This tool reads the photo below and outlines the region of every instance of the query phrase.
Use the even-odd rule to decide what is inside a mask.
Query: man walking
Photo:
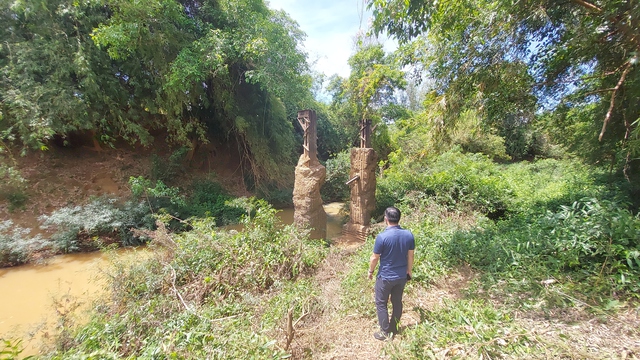
[[[375,284],[375,301],[380,330],[374,333],[374,337],[379,340],[385,340],[397,333],[402,310],[402,297],[406,282],[411,278],[414,256],[415,242],[413,234],[408,230],[402,229],[399,225],[401,213],[396,207],[390,207],[385,210],[384,220],[387,227],[376,238],[372,254],[370,258],[369,273],[369,279],[373,279],[373,274],[379,260],[380,264]],[[390,297],[393,309],[390,319],[387,305]]]

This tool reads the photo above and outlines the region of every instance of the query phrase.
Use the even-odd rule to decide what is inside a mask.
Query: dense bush
[[[640,218],[633,215],[621,205],[604,200],[589,199],[574,203],[570,206],[562,206],[558,212],[548,212],[542,216],[515,216],[499,223],[484,222],[476,230],[459,232],[451,239],[451,253],[475,267],[504,277],[524,278],[533,283],[553,278],[569,283],[581,292],[613,295],[625,293],[636,297],[640,288]]]
[[[31,229],[26,229],[15,226],[11,220],[0,222],[0,267],[14,266],[27,263],[33,255],[46,252],[55,253],[56,249],[54,244],[38,235],[31,237],[29,234]]]
[[[179,187],[168,187],[162,180],[158,180],[154,183],[142,177],[132,177],[129,182],[131,186],[133,195],[139,199],[147,202],[152,212],[167,213],[179,219],[186,219],[192,217],[213,217],[218,225],[226,225],[232,223],[236,223],[242,214],[243,210],[226,204],[232,199],[217,182],[209,180],[202,180],[194,182],[190,189],[190,196],[185,196]],[[176,229],[181,227],[180,222],[172,221],[172,228]]]
[[[108,276],[114,303],[98,306],[97,313],[91,316],[91,322],[77,331],[75,336],[50,356],[54,359],[83,358],[90,356],[105,358],[247,358],[262,359],[281,358],[287,354],[275,346],[276,340],[268,336],[269,331],[255,332],[262,318],[256,314],[265,313],[263,326],[274,327],[285,309],[293,306],[297,314],[313,305],[298,299],[312,294],[309,282],[292,283],[301,275],[313,270],[325,256],[325,244],[309,240],[306,234],[298,231],[293,226],[279,227],[276,211],[264,202],[243,199],[236,201],[236,205],[254,215],[243,217],[244,231],[223,231],[208,219],[193,222],[193,229],[179,234],[169,234],[161,223],[158,230],[149,234],[153,239],[150,244],[153,251],[135,257],[134,261],[118,260]],[[267,303],[270,311],[263,308]],[[261,297],[269,299],[263,303]]]
[[[517,283],[516,291],[541,290],[541,281],[551,280],[597,303],[624,294],[635,295],[640,288],[640,220],[618,199],[628,199],[627,187],[602,182],[611,180],[604,171],[582,165],[579,161],[550,159],[502,165],[495,164],[483,156],[450,151],[428,161],[407,161],[399,156],[391,160],[391,165],[380,180],[377,195],[379,208],[394,204],[404,210],[403,224],[414,231],[417,239],[416,278],[429,281],[440,274],[433,269],[449,269],[457,260],[469,264],[497,282]]]
[[[344,150],[326,161],[326,179],[321,191],[321,195],[324,202],[343,202],[349,200],[350,196],[350,187],[345,184],[349,179],[350,170],[351,166],[350,161],[350,150]]]
[[[186,208],[184,212],[187,217],[214,217],[218,225],[225,225],[233,223],[237,223],[240,218],[245,212],[240,208],[228,205],[228,203],[232,198],[217,182],[206,180],[202,180],[194,183],[191,188],[191,194],[186,201]]]
[[[387,207],[403,201],[407,195],[417,192],[434,199],[438,203],[451,208],[471,208],[487,214],[495,214],[499,216],[507,210],[511,195],[511,190],[501,173],[499,167],[486,156],[479,154],[462,154],[459,149],[455,149],[428,161],[424,160],[419,162],[397,157],[391,160],[390,168],[384,172],[383,176],[378,182],[376,197],[378,212],[382,212]]]
[[[28,199],[28,195],[26,193],[26,181],[18,169],[16,161],[6,145],[2,140],[2,136],[0,136],[0,201],[5,200],[9,203],[9,211],[13,211],[23,207]],[[2,118],[2,114],[0,111],[0,121]]]
[[[559,210],[561,205],[567,205],[584,198],[605,198],[616,199],[616,194],[623,195],[621,189],[603,184],[600,179],[604,178],[604,172],[598,169],[594,169],[574,160],[543,159],[533,162],[523,162],[500,166],[500,170],[509,188],[512,192],[512,197],[510,211],[514,213],[522,213],[543,214],[548,210],[555,211]]]
[[[183,169],[186,156],[189,150],[187,147],[181,147],[172,153],[168,158],[164,159],[157,154],[153,154],[151,158],[151,178],[156,181],[162,181],[166,183],[171,183],[176,181],[178,176]]]
[[[142,244],[144,240],[135,235],[131,229],[152,228],[154,224],[154,220],[148,205],[143,202],[130,202],[120,205],[113,199],[99,198],[86,205],[62,208],[55,211],[50,215],[44,215],[40,219],[45,227],[54,227],[57,231],[53,238],[62,252],[72,252],[80,250],[94,250],[101,247],[109,242],[118,242],[126,246]]]

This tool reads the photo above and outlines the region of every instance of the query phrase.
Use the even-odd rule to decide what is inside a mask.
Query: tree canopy
[[[288,115],[312,101],[306,56],[299,46],[305,35],[284,12],[270,10],[262,0],[221,1],[157,0],[138,2],[122,0],[94,0],[82,1],[57,0],[44,2],[2,0],[0,10],[2,43],[0,51],[0,110],[4,116],[0,128],[4,138],[18,141],[26,147],[42,147],[54,135],[64,135],[74,131],[90,130],[95,132],[101,141],[108,143],[121,139],[148,145],[155,130],[165,131],[174,144],[188,144],[195,139],[207,140],[213,136],[221,139],[235,138],[255,177],[282,178],[281,165],[292,163],[293,129]]]
[[[517,1],[507,0],[420,1],[388,0],[371,0],[368,5],[374,13],[373,29],[375,33],[386,32],[399,41],[405,63],[421,66],[433,81],[434,104],[445,104],[445,123],[452,129],[459,114],[471,109],[478,112],[484,126],[492,128],[503,137],[509,154],[516,158],[531,150],[536,137],[529,134],[525,139],[519,130],[533,125],[535,118],[540,118],[537,127],[545,130],[552,140],[561,142],[569,149],[594,161],[609,159],[627,173],[640,151],[638,123],[640,116],[640,72],[637,64],[640,47],[640,5],[635,0],[595,1],[574,0],[563,2],[540,0]],[[526,147],[518,146],[524,141]]]

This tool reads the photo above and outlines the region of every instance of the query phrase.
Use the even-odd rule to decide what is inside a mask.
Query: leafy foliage
[[[38,235],[32,237],[28,234],[32,231],[16,226],[9,220],[0,222],[0,267],[14,266],[26,263],[30,261],[32,256],[38,253],[48,252],[55,253],[55,246],[50,242]]]
[[[391,56],[385,54],[382,45],[360,38],[358,44],[357,51],[350,57],[349,62],[351,73],[348,79],[343,79],[337,76],[331,79],[328,88],[333,96],[331,107],[339,129],[342,129],[343,142],[353,146],[359,146],[360,138],[360,128],[359,121],[366,120],[371,120],[378,130],[372,134],[372,144],[380,158],[385,158],[390,151],[388,134],[386,128],[386,124],[392,122],[405,114],[394,111],[398,102],[395,95],[396,90],[404,89],[406,83],[403,73],[400,69],[400,64]]]
[[[563,206],[559,212],[548,212],[544,216],[531,218],[517,217],[496,224],[486,223],[478,230],[459,234],[453,237],[451,245],[453,253],[472,265],[496,273],[505,273],[518,278],[523,276],[533,282],[554,278],[571,283],[576,289],[597,294],[607,294],[611,297],[621,293],[632,295],[637,293],[640,282],[640,250],[639,243],[640,219],[615,203],[592,199],[574,203],[570,206]]]
[[[299,312],[307,305],[298,299],[302,294],[309,300],[309,288],[304,281],[296,284],[288,282],[314,269],[325,254],[324,244],[311,241],[292,226],[278,227],[275,210],[262,201],[245,199],[237,201],[237,206],[254,215],[245,217],[243,231],[227,231],[216,228],[210,218],[193,222],[193,230],[176,235],[167,233],[162,225],[152,235],[154,252],[139,255],[134,262],[118,261],[108,277],[114,298],[113,305],[99,306],[90,323],[79,329],[70,346],[51,355],[55,360],[99,354],[103,358],[144,357],[160,356],[170,358],[249,358],[264,359],[281,358],[286,355],[266,333],[255,331],[259,317],[253,316],[263,310],[260,297],[269,296],[267,290],[283,293],[282,297],[274,296],[270,302],[278,310],[265,315],[264,326],[271,328],[282,310],[297,302]],[[169,338],[165,335],[176,334]]]
[[[620,296],[633,296],[638,288],[638,217],[629,210],[623,201],[630,197],[623,187],[602,182],[611,180],[606,174],[572,160],[540,160],[535,162],[499,165],[478,154],[463,154],[458,151],[451,151],[425,161],[408,160],[400,150],[390,158],[390,165],[378,183],[377,201],[380,209],[393,204],[399,205],[406,215],[403,222],[425,245],[417,241],[416,274],[424,273],[424,280],[436,278],[433,268],[450,268],[457,260],[484,271],[492,287],[496,281],[514,287],[507,291],[529,291],[538,294],[544,291],[541,282],[552,278],[563,288],[590,303],[603,303]],[[504,291],[504,285],[495,287]]]
[[[350,196],[350,187],[344,184],[349,180],[350,168],[350,151],[345,150],[339,153],[334,157],[327,160],[326,165],[326,179],[321,191],[322,198],[326,202],[336,202],[347,201]]]
[[[389,0],[373,0],[368,3],[374,14],[373,28],[376,33],[386,31],[402,43],[401,52],[405,62],[421,66],[434,81],[433,89],[435,101],[426,105],[444,104],[443,129],[448,131],[457,121],[457,114],[471,108],[480,109],[483,126],[497,130],[497,134],[504,138],[507,153],[516,159],[537,154],[532,127],[536,110],[546,113],[545,129],[550,137],[574,149],[576,153],[597,161],[608,159],[628,176],[637,172],[637,161],[630,155],[637,153],[637,122],[640,112],[638,105],[638,55],[640,44],[637,37],[639,8],[637,3],[628,1],[577,1],[559,2],[543,0],[517,2],[498,0],[424,2]]]
[[[226,142],[233,137],[257,183],[265,178],[282,182],[287,180],[283,168],[292,165],[293,131],[287,108],[302,106],[310,97],[311,80],[307,73],[306,56],[298,47],[305,36],[285,13],[271,10],[260,0],[187,2],[160,0],[142,3],[117,0],[111,1],[93,0],[84,2],[58,0],[46,3],[2,1],[0,11],[3,40],[0,50],[0,111],[3,116],[0,126],[1,138],[30,147],[45,149],[47,141],[57,134],[63,136],[75,131],[87,131],[95,140],[111,144],[120,139],[149,145],[158,131],[166,133],[170,142],[193,147],[196,140],[207,141],[212,137]]]
[[[179,187],[168,187],[161,180],[157,180],[154,185],[150,180],[143,177],[131,177],[130,182],[133,195],[139,199],[146,202],[151,213],[165,213],[179,219],[187,219],[193,217],[202,218],[213,217],[218,225],[225,225],[238,222],[244,210],[227,204],[232,199],[217,182],[205,179],[194,182],[189,189],[191,193],[188,197]],[[171,227],[178,228],[182,227],[174,220]]]
[[[423,162],[417,162],[404,157],[400,151],[390,158],[390,167],[379,181],[376,196],[378,211],[382,211],[387,207],[402,201],[413,192],[419,192],[425,197],[433,197],[437,203],[450,207],[464,208],[469,207],[487,214],[494,213],[503,213],[508,207],[510,190],[501,175],[497,166],[486,157],[480,154],[462,154],[459,149],[454,149],[434,159],[433,163],[428,165]]]
[[[23,207],[28,198],[26,192],[26,181],[18,169],[17,162],[11,153],[9,148],[2,139],[1,132],[0,135],[0,180],[2,181],[0,184],[0,199],[6,199],[9,203],[9,210],[11,211]],[[0,111],[0,123],[3,119],[2,114]]]
[[[119,206],[114,199],[99,198],[84,206],[67,207],[59,209],[48,215],[43,215],[40,219],[45,227],[52,226],[56,228],[58,232],[54,238],[63,252],[72,252],[81,249],[87,249],[94,250],[112,242],[121,242],[124,246],[139,245],[145,241],[133,234],[131,229],[150,228],[154,226],[154,221],[147,205],[143,202],[128,202]]]

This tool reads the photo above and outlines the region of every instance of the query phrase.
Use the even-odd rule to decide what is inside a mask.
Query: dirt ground
[[[402,347],[405,341],[402,331],[420,323],[420,314],[414,309],[435,310],[443,306],[445,300],[458,300],[463,298],[472,281],[477,275],[469,266],[463,266],[427,287],[419,284],[411,284],[405,292],[404,309],[401,326],[401,333],[389,341],[383,342],[375,339],[372,334],[378,330],[377,320],[374,316],[367,318],[357,314],[345,315],[340,312],[341,282],[345,260],[360,247],[348,242],[334,247],[313,279],[321,291],[322,315],[318,318],[302,323],[296,331],[292,346],[293,359],[390,359],[390,349]],[[512,315],[517,326],[527,331],[527,336],[536,343],[536,350],[526,358],[538,359],[640,359],[640,308],[629,308],[612,315],[595,315],[582,308],[554,312],[514,311]],[[449,348],[433,349],[437,359],[462,358],[480,358],[470,350],[466,356],[464,344],[451,344]],[[371,307],[375,307],[371,288]],[[497,301],[494,306],[501,307]],[[363,281],[367,281],[363,273]]]
[[[104,147],[99,151],[89,146],[61,147],[52,145],[48,151],[40,152],[31,152],[23,157],[15,155],[21,175],[26,179],[28,199],[23,208],[11,212],[7,201],[0,202],[0,221],[12,220],[15,226],[32,229],[34,233],[41,233],[39,217],[62,207],[84,204],[93,198],[103,196],[118,198],[127,198],[131,193],[128,183],[130,177],[135,176],[151,177],[152,155],[156,154],[162,159],[167,159],[175,149],[170,149],[160,138],[153,146],[145,148],[122,144],[115,148]],[[228,145],[210,144],[200,145],[190,161],[185,161],[185,170],[179,176],[179,183],[167,185],[182,186],[199,177],[212,176],[233,194],[239,196],[248,194],[243,182],[243,177],[240,168],[240,158],[232,144]]]

